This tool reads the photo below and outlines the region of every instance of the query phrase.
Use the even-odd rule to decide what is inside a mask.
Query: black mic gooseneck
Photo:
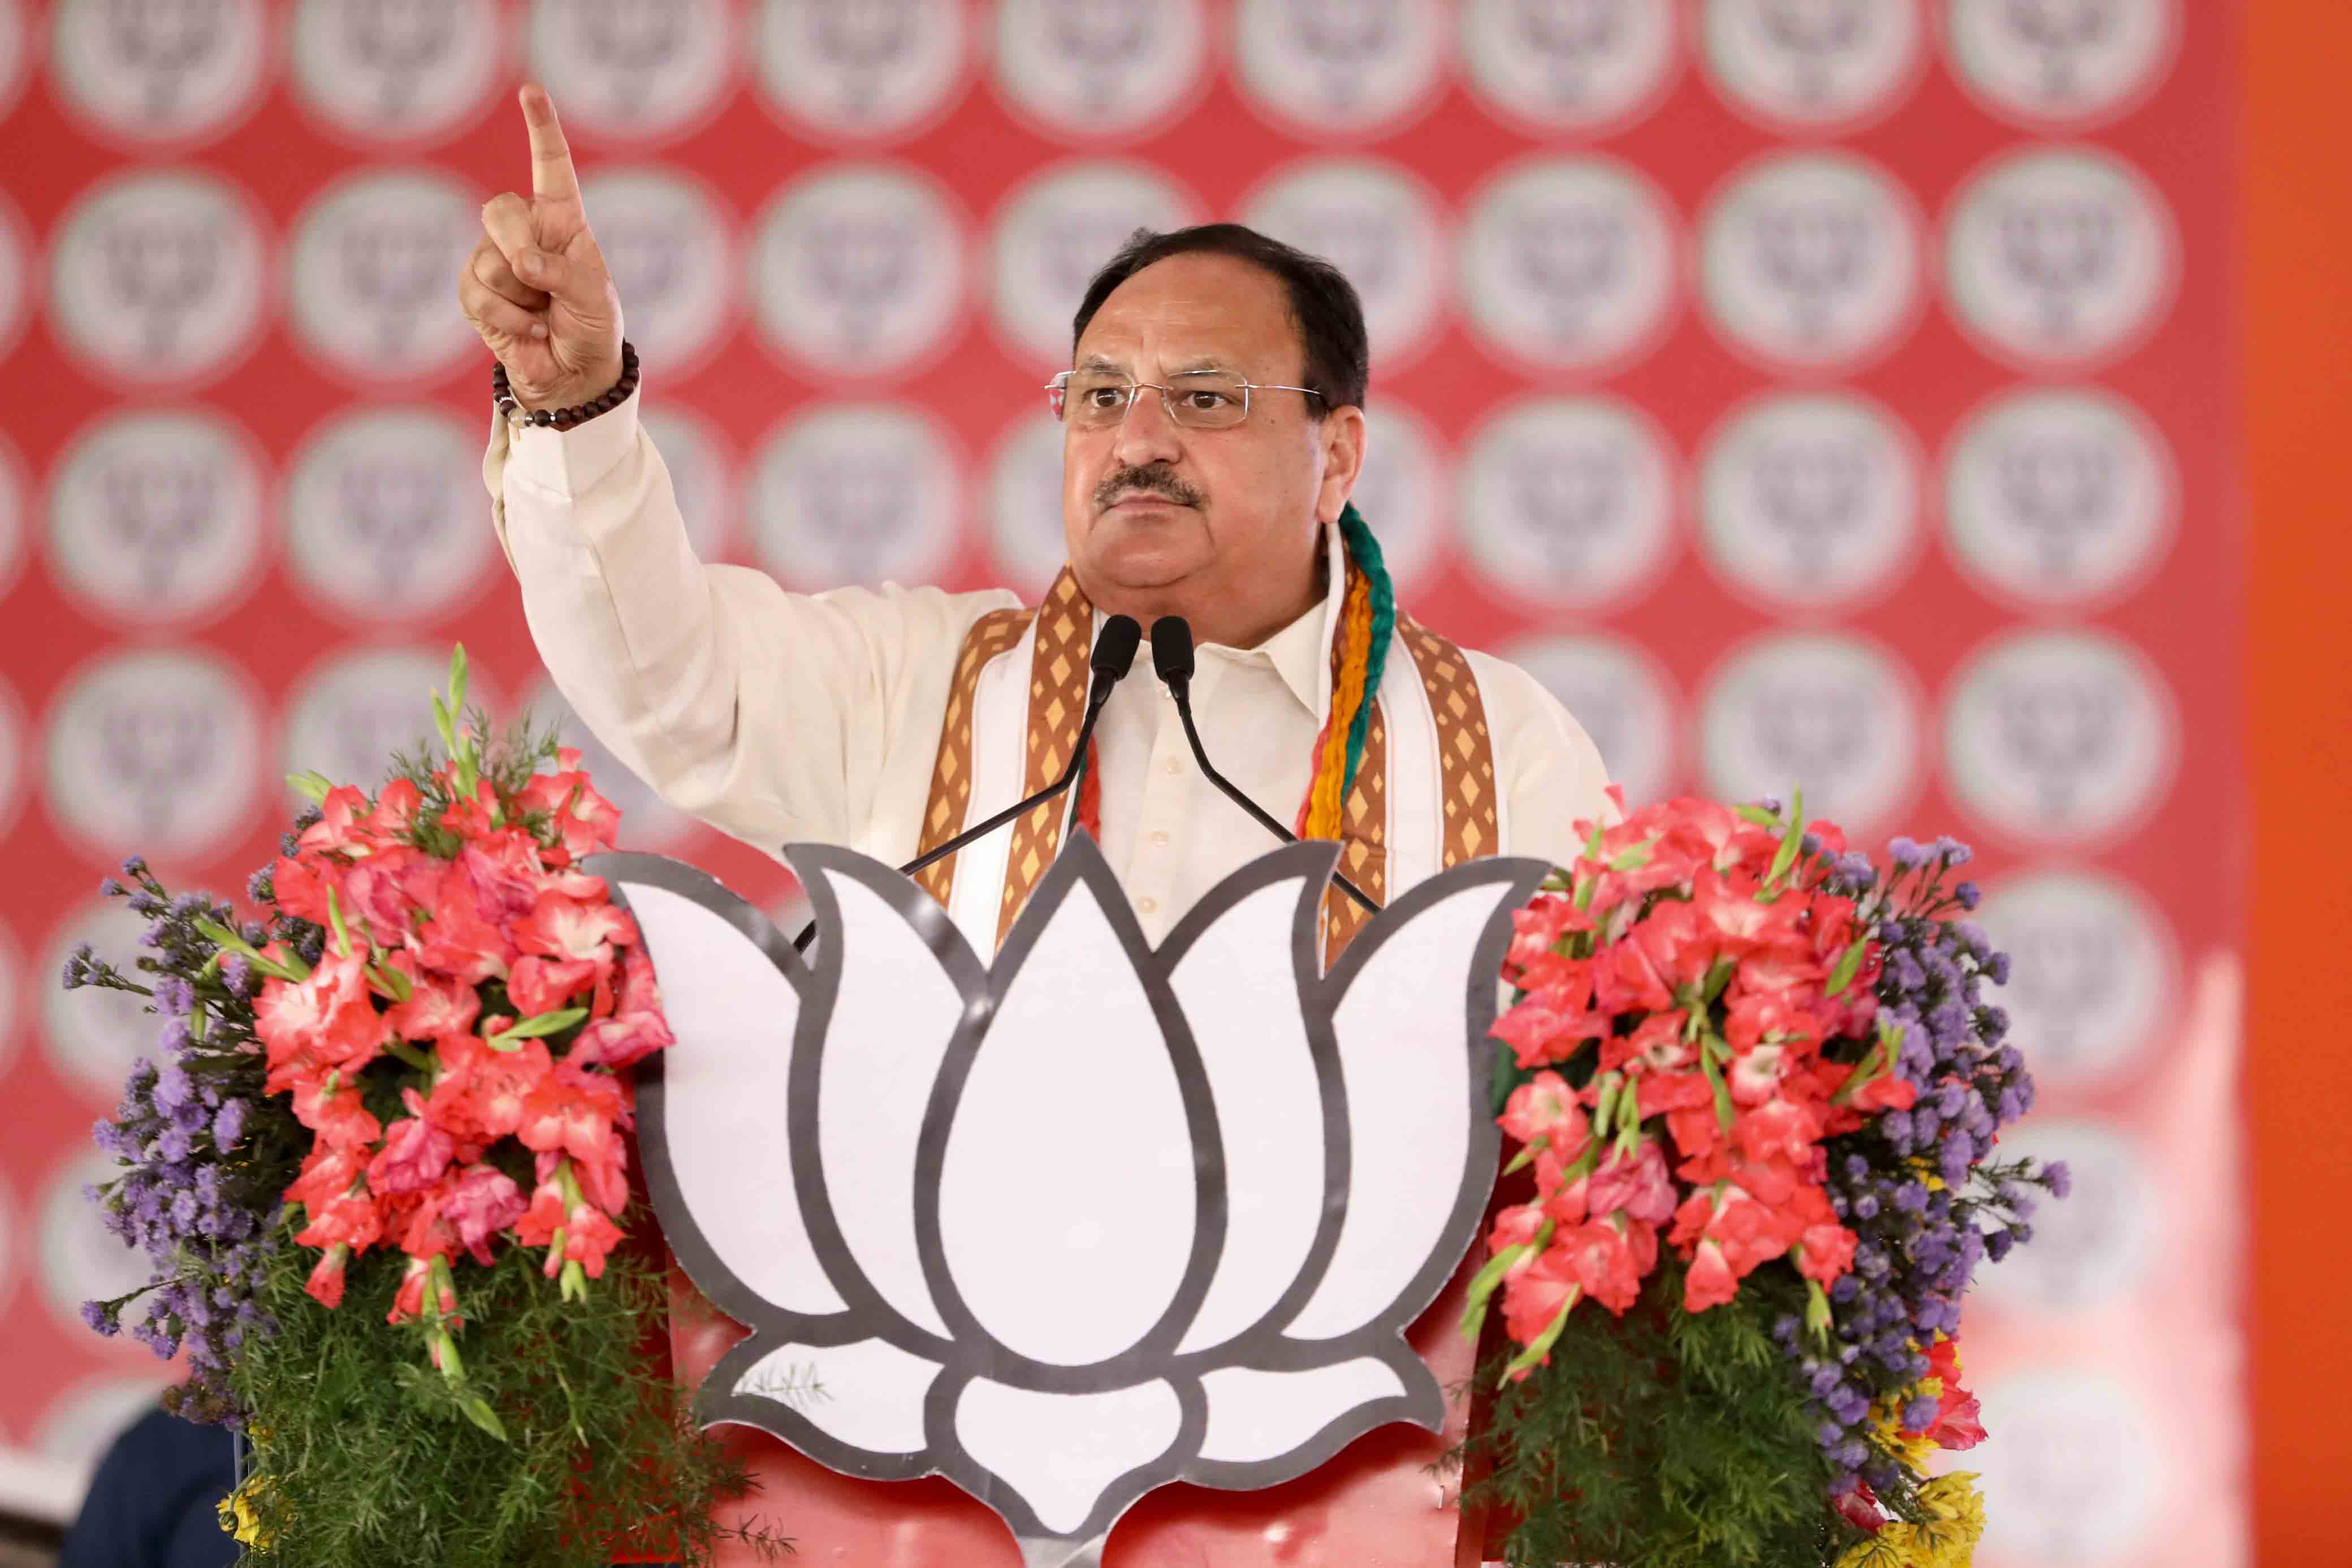
[[[1161,616],[1155,621],[1150,635],[1155,671],[1171,694],[1195,762],[1213,785],[1285,843],[1297,841],[1297,835],[1258,806],[1211,764],[1201,740],[1191,703],[1189,687],[1195,670],[1194,643],[1187,620],[1179,616]],[[1381,905],[1337,869],[1335,863],[1330,879],[1367,912],[1377,913]]]
[[[1141,626],[1134,618],[1119,613],[1108,618],[1096,641],[1089,660],[1092,678],[1082,722],[1069,760],[1060,776],[1042,789],[957,834],[898,868],[901,874],[912,875],[1065,792],[1075,780],[1086,757],[1091,735],[1115,685],[1129,672],[1142,639]],[[816,933],[814,921],[794,938],[795,949],[804,950]]]

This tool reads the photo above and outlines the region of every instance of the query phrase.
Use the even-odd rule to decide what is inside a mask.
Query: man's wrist
[[[639,363],[633,345],[624,340],[618,375],[592,392],[580,389],[566,389],[526,399],[513,388],[503,363],[493,361],[492,383],[494,406],[514,424],[529,423],[564,431],[619,406],[635,391],[639,376]]]

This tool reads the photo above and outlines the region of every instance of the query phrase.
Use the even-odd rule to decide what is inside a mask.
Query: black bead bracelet
[[[495,407],[511,419],[519,411],[523,423],[564,431],[618,406],[635,390],[639,378],[639,360],[634,346],[625,339],[622,347],[622,373],[615,384],[602,394],[581,404],[560,409],[523,410],[512,391],[505,364],[495,360],[491,375]]]

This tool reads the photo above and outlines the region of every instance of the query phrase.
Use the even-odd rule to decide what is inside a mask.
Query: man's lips
[[[1115,499],[1104,511],[1158,507],[1173,508],[1186,507],[1190,505],[1153,492],[1130,492]]]

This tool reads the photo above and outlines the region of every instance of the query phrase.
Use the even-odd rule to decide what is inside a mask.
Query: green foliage
[[[1465,1507],[1501,1508],[1519,1521],[1507,1538],[1505,1559],[1516,1568],[1553,1568],[1561,1563],[1612,1564],[1612,1568],[1818,1568],[1865,1537],[1826,1502],[1835,1475],[1816,1437],[1802,1391],[1768,1329],[1777,1316],[1803,1310],[1801,1288],[1759,1270],[1732,1301],[1694,1314],[1682,1310],[1684,1266],[1669,1258],[1622,1319],[1590,1304],[1578,1308],[1546,1364],[1500,1390],[1492,1423],[1465,1448],[1469,1459],[1493,1467],[1466,1490]],[[1492,1386],[1512,1345],[1479,1374]]]
[[[662,1322],[667,1287],[656,1266],[624,1249],[582,1301],[564,1302],[530,1252],[510,1248],[494,1268],[463,1271],[463,1378],[451,1379],[421,1362],[416,1335],[385,1325],[405,1260],[381,1250],[353,1260],[341,1308],[326,1311],[303,1292],[309,1249],[281,1246],[261,1292],[275,1332],[250,1337],[234,1369],[236,1390],[251,1415],[252,1465],[238,1500],[250,1513],[246,1568],[562,1568],[607,1563],[615,1543],[631,1537],[687,1564],[708,1563],[720,1539],[740,1539],[769,1558],[790,1551],[789,1542],[757,1527],[723,1531],[710,1521],[711,1503],[749,1490],[745,1469],[687,1420],[686,1396],[667,1379],[646,1338]],[[505,1440],[491,1436],[467,1410],[477,1398],[495,1413]]]

